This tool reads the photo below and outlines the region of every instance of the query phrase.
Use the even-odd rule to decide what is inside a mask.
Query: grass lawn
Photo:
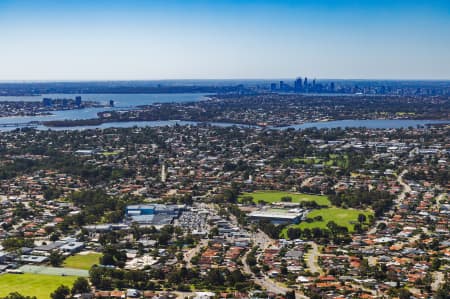
[[[288,196],[292,198],[292,202],[310,201],[314,201],[320,205],[331,205],[327,197],[328,196],[317,195],[313,195],[297,193],[277,191],[257,191],[250,193],[243,193],[239,198],[239,202],[242,197],[247,196],[253,196],[253,202],[256,203],[260,200],[270,203],[276,202],[280,202],[282,197]]]
[[[315,158],[316,157],[312,158],[294,158],[290,160],[295,163],[299,163],[309,165],[322,163],[324,161],[320,158]]]
[[[77,254],[73,256],[69,256],[64,262],[63,266],[69,268],[81,269],[88,270],[95,264],[99,264],[99,259],[101,255],[102,254],[96,253],[89,253],[87,254]]]
[[[307,216],[309,218],[313,218],[317,216],[322,216],[324,221],[315,221],[310,223],[306,222],[289,226],[290,227],[297,227],[303,229],[307,228],[311,229],[316,227],[321,228],[326,228],[327,223],[332,220],[340,226],[346,226],[350,232],[353,232],[354,226],[351,222],[358,223],[358,215],[361,213],[365,215],[367,219],[369,214],[373,216],[373,212],[370,210],[344,209],[342,208],[332,207],[330,208],[315,210],[311,211]],[[283,237],[287,231],[287,227],[282,233]]]
[[[324,165],[329,167],[334,166],[338,166],[342,168],[347,168],[349,164],[349,159],[348,155],[329,154],[328,158],[309,157],[311,158],[294,158],[290,160],[294,163],[297,163],[309,165],[316,164],[324,164]]]
[[[121,151],[113,151],[109,152],[103,152],[102,155],[107,156],[112,156],[117,155],[121,153]]]
[[[58,276],[35,274],[26,273],[24,274],[6,274],[0,275],[0,297],[5,296],[12,292],[20,292],[22,295],[35,296],[39,299],[48,299],[53,291],[62,284],[71,288],[77,277],[71,276]]]

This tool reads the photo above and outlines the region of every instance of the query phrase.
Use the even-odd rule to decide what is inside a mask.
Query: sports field
[[[63,266],[67,268],[81,269],[88,270],[94,265],[99,263],[99,259],[101,255],[102,254],[91,252],[93,253],[86,253],[88,254],[80,253],[73,256],[69,256],[64,262]]]
[[[62,284],[71,288],[77,277],[73,276],[60,276],[37,274],[26,273],[24,274],[6,274],[0,275],[0,297],[5,296],[12,292],[20,292],[22,295],[35,296],[39,299],[48,299],[53,291]]]
[[[346,226],[350,232],[353,232],[355,223],[358,223],[358,214],[364,214],[367,219],[369,215],[373,215],[373,212],[369,210],[345,209],[341,208],[332,207],[330,208],[315,210],[311,211],[307,216],[307,218],[313,218],[317,216],[322,216],[323,221],[315,221],[310,223],[306,222],[302,222],[299,224],[288,226],[291,227],[297,227],[303,229],[307,228],[311,229],[316,227],[324,229],[329,221],[333,221],[340,226]]]
[[[249,196],[253,197],[253,203],[257,203],[262,200],[268,203],[280,202],[282,197],[288,196],[292,198],[292,202],[297,203],[295,202],[308,201],[314,201],[320,205],[325,205],[329,206],[330,204],[329,200],[328,200],[327,196],[317,195],[313,195],[298,193],[278,191],[257,191],[249,193],[244,193],[238,198],[240,202],[244,196]]]

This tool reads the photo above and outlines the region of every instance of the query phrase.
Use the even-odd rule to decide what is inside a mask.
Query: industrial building
[[[130,222],[135,222],[141,225],[148,225],[161,226],[173,223],[174,219],[178,218],[183,210],[185,210],[185,205],[174,205],[152,204],[141,204],[139,205],[131,205],[126,207],[126,220]]]
[[[275,224],[285,224],[298,223],[305,217],[308,212],[309,211],[304,209],[298,208],[291,209],[275,208],[263,208],[256,211],[251,212],[248,216],[250,220],[255,221],[268,220]]]

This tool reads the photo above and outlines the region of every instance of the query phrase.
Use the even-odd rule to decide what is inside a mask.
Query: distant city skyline
[[[266,79],[303,77],[322,79],[363,79],[450,80],[450,2],[438,0],[382,1],[327,0],[309,1],[202,0],[130,1],[51,1],[47,0],[25,1],[1,0],[0,5],[0,35],[2,42],[0,49],[0,81],[76,81],[99,80],[220,79]]]

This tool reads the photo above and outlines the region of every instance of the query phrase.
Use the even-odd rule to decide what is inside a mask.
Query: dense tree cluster
[[[340,226],[333,221],[329,221],[324,229],[317,227],[311,228],[313,229],[308,228],[300,229],[301,228],[292,227],[288,228],[286,234],[289,239],[296,239],[300,238],[308,240],[312,239],[321,244],[326,244],[330,242],[330,241],[335,244],[343,244],[351,242],[351,237],[349,233],[348,228],[344,226]]]
[[[34,247],[34,243],[32,239],[25,238],[21,237],[10,237],[3,240],[2,245],[6,251],[13,251],[18,250],[23,247]]]
[[[360,209],[364,209],[370,207],[374,210],[376,216],[379,216],[385,211],[392,205],[394,196],[386,191],[376,191],[378,190],[369,191],[366,189],[352,189],[344,192],[329,194],[328,197],[331,203],[339,207],[347,207]]]
[[[92,285],[99,289],[106,290],[111,290],[117,288],[135,288],[140,289],[155,290],[155,283],[151,281],[152,276],[144,271],[127,271],[119,269],[112,267],[101,267],[95,266],[90,269],[89,274]]]
[[[205,288],[215,290],[224,290],[228,288],[244,291],[248,289],[254,284],[246,281],[247,277],[238,270],[232,271],[225,269],[210,269],[203,277],[196,268],[187,268],[183,267],[167,272],[155,269],[144,271],[130,271],[107,267],[99,267],[95,266],[90,269],[91,283],[96,287],[100,289],[109,290],[117,288],[133,288],[151,290],[158,290],[161,286],[158,281],[168,287],[182,291],[190,291],[189,285],[194,285],[199,289]]]
[[[276,225],[272,223],[268,220],[262,220],[258,222],[258,224],[259,228],[270,237],[274,239],[278,239],[280,234],[282,231],[286,226],[287,225]]]
[[[121,197],[115,196],[111,196],[105,193],[105,191],[97,189],[98,190],[85,190],[73,193],[69,195],[68,200],[74,203],[76,206],[81,208],[81,212],[74,215],[69,215],[65,217],[63,222],[58,226],[63,230],[67,230],[74,226],[76,227],[80,227],[87,224],[102,222],[111,223],[116,223],[122,220],[124,216],[126,206],[130,204],[138,202],[138,199],[128,196]]]

